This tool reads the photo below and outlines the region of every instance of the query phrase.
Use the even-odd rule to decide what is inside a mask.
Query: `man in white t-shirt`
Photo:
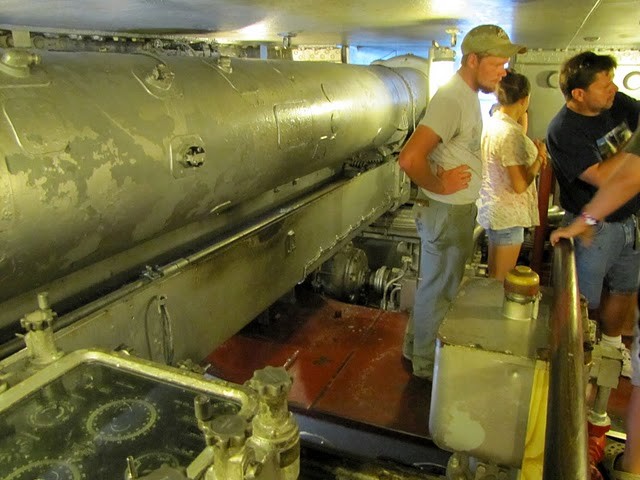
[[[403,355],[412,362],[413,375],[432,380],[437,331],[459,287],[464,271],[466,261],[472,252],[476,212],[476,201],[481,183],[482,166],[480,145],[482,122],[478,92],[492,93],[500,80],[506,75],[505,65],[511,57],[527,50],[522,46],[513,44],[504,30],[497,25],[481,25],[469,31],[461,45],[462,54],[461,67],[448,83],[440,88],[430,102],[424,117],[400,153],[399,165],[422,191],[427,199],[417,201],[414,207],[417,229],[421,239],[420,277],[414,307],[404,338]]]

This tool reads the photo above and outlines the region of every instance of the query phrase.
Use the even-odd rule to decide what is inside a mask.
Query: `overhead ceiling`
[[[281,42],[283,36],[292,35],[291,45],[336,45],[401,47],[424,51],[434,40],[443,45],[450,45],[451,37],[445,30],[453,28],[460,30],[459,39],[473,26],[483,23],[495,23],[504,27],[514,40],[532,49],[599,48],[640,48],[640,0],[634,0],[378,0],[22,0],[2,0],[0,11],[0,27],[6,29],[21,27],[36,31],[66,31],[166,35],[171,34],[204,36],[222,43],[245,42]]]

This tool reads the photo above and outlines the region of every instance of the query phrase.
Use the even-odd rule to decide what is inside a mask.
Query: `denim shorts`
[[[587,246],[581,238],[575,239],[575,253],[577,274],[580,293],[586,297],[591,309],[599,307],[601,294],[603,285],[607,287],[611,293],[622,294],[631,294],[636,292],[639,286],[640,262],[640,251],[634,250],[635,236],[635,221],[633,217],[619,222],[599,222],[594,228],[594,234],[591,241]],[[566,211],[562,224],[569,224],[576,216]]]
[[[511,245],[522,244],[524,240],[524,227],[511,227],[509,228],[493,230],[495,229],[486,229],[486,230],[490,243],[494,245]]]

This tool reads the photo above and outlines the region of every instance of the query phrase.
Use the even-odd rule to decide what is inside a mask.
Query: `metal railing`
[[[550,373],[545,449],[544,457],[543,480],[589,480],[588,444],[585,387],[585,377],[582,322],[573,245],[569,240],[561,240],[554,248],[553,268],[552,272],[554,297],[550,319],[550,332],[549,351]]]

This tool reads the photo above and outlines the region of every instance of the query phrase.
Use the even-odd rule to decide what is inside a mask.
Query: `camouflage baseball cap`
[[[461,46],[462,54],[465,55],[471,53],[485,54],[502,57],[510,57],[518,53],[522,53],[526,52],[526,47],[511,43],[507,34],[500,26],[488,24],[475,27],[468,32],[464,38]]]

